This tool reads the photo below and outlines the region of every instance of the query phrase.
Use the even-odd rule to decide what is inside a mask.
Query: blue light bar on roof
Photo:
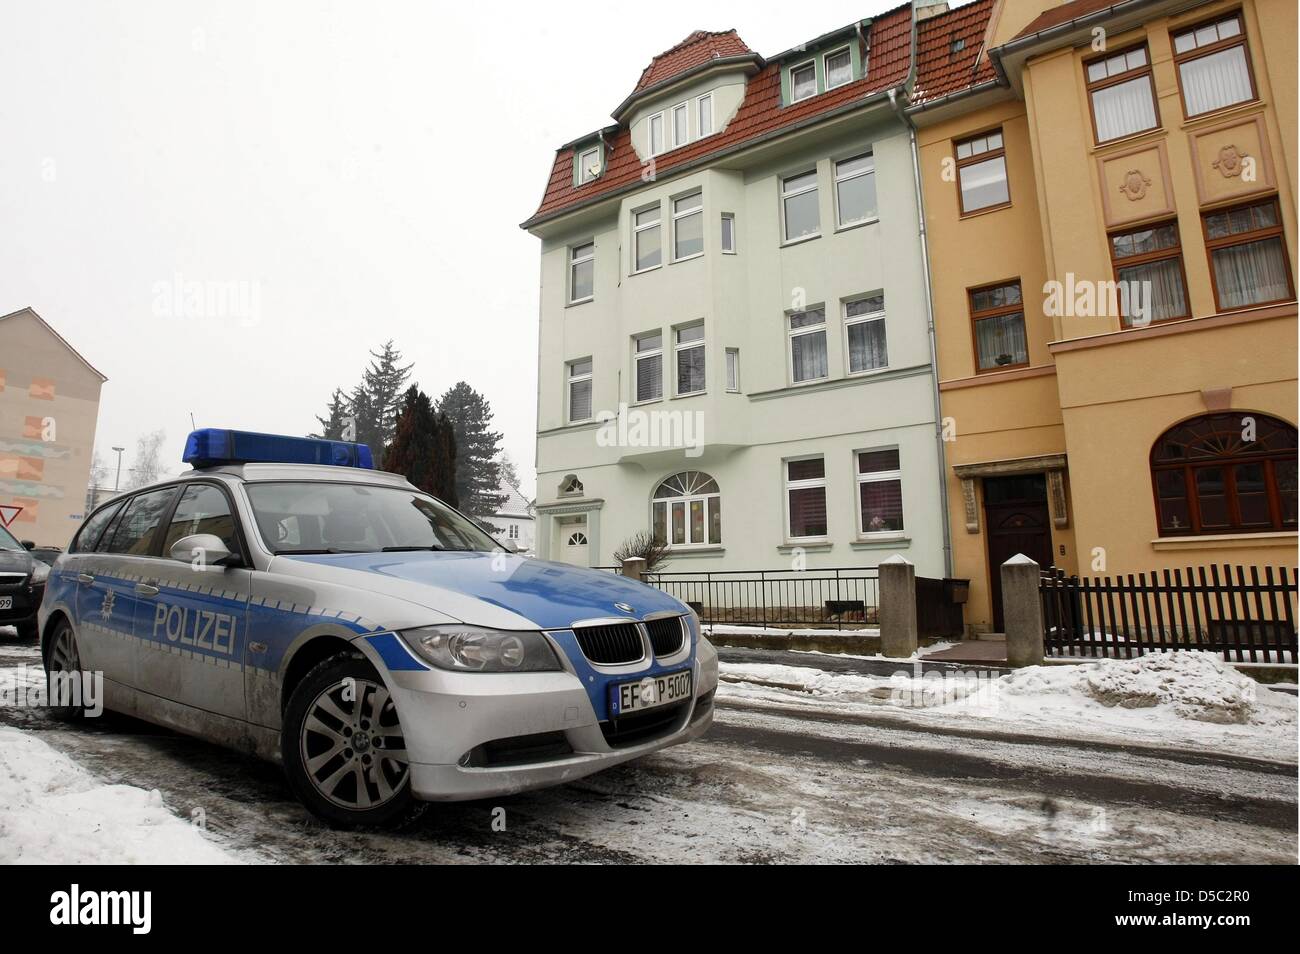
[[[209,428],[192,431],[188,436],[182,460],[196,469],[220,465],[260,462],[271,463],[315,464],[374,469],[371,450],[366,444],[341,441],[266,434],[225,429]]]

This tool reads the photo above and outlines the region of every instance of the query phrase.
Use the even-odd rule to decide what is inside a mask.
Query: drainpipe
[[[933,303],[931,291],[931,274],[919,159],[915,126],[897,98],[897,88],[891,88],[888,92],[890,103],[901,120],[908,129],[918,216],[918,231],[924,279],[924,293],[928,330],[929,355],[932,368],[932,397],[935,425],[936,454],[939,468],[939,492],[942,511],[942,527],[945,577],[953,577],[953,562],[947,477],[946,453],[944,445],[938,372],[936,334]],[[913,23],[912,69],[909,75],[909,85],[915,70],[915,57],[916,27]]]

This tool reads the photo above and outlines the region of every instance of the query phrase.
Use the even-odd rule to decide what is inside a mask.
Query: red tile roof
[[[1117,4],[1120,0],[1068,0],[1044,11],[1013,38],[1010,42],[1068,22],[1073,19],[1104,10]]]
[[[764,135],[832,111],[906,81],[910,63],[911,3],[875,16],[869,28],[870,50],[866,77],[790,106],[782,107],[780,89],[781,63],[771,62],[750,78],[743,103],[724,131],[659,156],[655,161],[657,174],[668,173],[701,158],[757,140]],[[629,128],[621,123],[612,133],[606,133],[606,167],[604,173],[594,181],[575,187],[572,169],[573,146],[558,149],[541,205],[525,227],[552,215],[613,192],[641,180],[643,167],[631,144]]]
[[[995,0],[977,0],[972,3],[926,19],[918,23],[917,58],[917,76],[911,98],[912,104],[923,104],[995,78],[995,69],[982,47]],[[962,48],[954,52],[953,47],[960,40]]]
[[[654,57],[643,72],[633,92],[637,93],[686,72],[714,59],[725,57],[749,55],[754,53],[733,29],[719,32],[695,31],[678,44]]]

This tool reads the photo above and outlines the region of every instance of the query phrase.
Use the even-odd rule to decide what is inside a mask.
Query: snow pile
[[[1277,724],[1281,712],[1269,703],[1274,693],[1262,691],[1254,680],[1241,674],[1211,653],[1177,651],[1147,654],[1131,660],[1101,659],[1089,665],[1027,668],[1002,678],[1002,690],[1012,695],[1037,695],[1063,692],[1081,694],[1105,706],[1129,709],[1164,709],[1183,719],[1223,724]]]
[[[104,784],[80,766],[39,739],[10,727],[0,727],[0,863],[101,864],[143,863],[160,864],[232,864],[236,859],[206,839],[199,829],[170,814],[159,793],[130,786]]]

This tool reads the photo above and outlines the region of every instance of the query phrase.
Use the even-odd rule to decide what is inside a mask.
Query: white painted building
[[[631,534],[651,528],[671,543],[673,570],[785,568],[799,554],[810,568],[873,565],[900,552],[924,575],[945,576],[940,442],[912,148],[890,93],[906,81],[910,62],[910,10],[901,9],[824,36],[766,61],[733,33],[697,33],[654,59],[614,116],[616,124],[559,148],[542,207],[523,225],[541,239],[537,555],[591,566],[610,565],[614,549]]]
[[[533,553],[535,544],[535,517],[532,503],[515,487],[503,481],[497,492],[505,496],[503,503],[491,516],[489,523],[495,528],[496,537],[514,548],[518,552]]]

